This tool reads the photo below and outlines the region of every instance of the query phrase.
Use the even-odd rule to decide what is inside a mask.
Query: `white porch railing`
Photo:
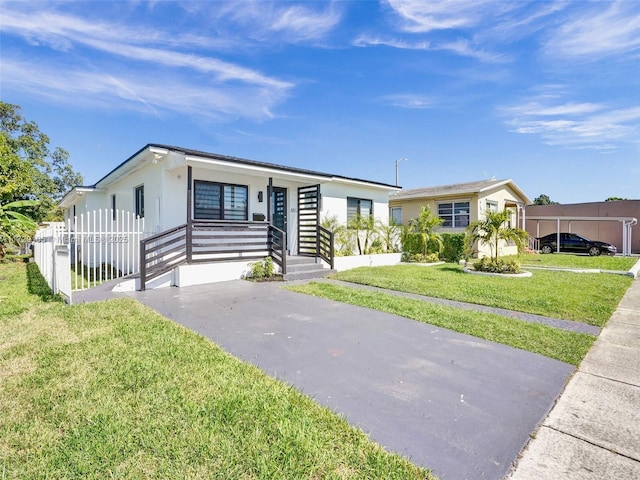
[[[34,257],[42,274],[55,293],[74,290],[82,290],[96,286],[102,282],[127,276],[138,273],[140,240],[147,236],[144,231],[144,218],[137,217],[130,212],[97,209],[97,211],[85,213],[63,222],[50,223],[37,231],[34,240]],[[69,280],[71,284],[68,288],[60,283],[64,269],[72,271]],[[68,256],[60,255],[56,256],[56,248],[63,245],[68,248]],[[60,261],[65,261],[68,265],[60,265]]]

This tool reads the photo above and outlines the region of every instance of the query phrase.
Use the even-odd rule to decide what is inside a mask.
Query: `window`
[[[136,187],[134,192],[135,202],[135,213],[136,217],[144,217],[144,185],[139,185],[141,186]]]
[[[486,212],[497,212],[498,210],[498,202],[489,200],[487,200],[485,210],[486,208]]]
[[[372,200],[349,197],[347,197],[347,222],[349,222],[357,215],[366,216],[373,215],[373,204]]]
[[[111,196],[111,204],[112,216],[112,220],[115,221],[117,217],[116,210],[116,196],[117,195],[113,194]]]
[[[438,203],[438,216],[444,220],[442,227],[447,228],[463,228],[469,226],[469,201],[465,202],[460,202]]]
[[[392,222],[398,225],[402,225],[402,208],[400,207],[392,207],[391,209],[391,213],[390,217]]]
[[[248,186],[233,185],[202,181],[194,181],[194,218],[199,219],[222,220],[248,220]]]

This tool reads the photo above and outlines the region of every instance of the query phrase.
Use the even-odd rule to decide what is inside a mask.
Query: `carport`
[[[604,217],[600,216],[596,217],[584,216],[526,216],[527,220],[536,220],[536,237],[540,237],[540,221],[555,221],[557,225],[556,231],[557,233],[557,252],[560,252],[560,244],[561,222],[567,222],[567,232],[572,234],[572,222],[591,222],[614,221],[621,222],[622,226],[622,256],[631,256],[632,234],[632,227],[639,223],[636,217]],[[539,250],[537,244],[535,250]]]

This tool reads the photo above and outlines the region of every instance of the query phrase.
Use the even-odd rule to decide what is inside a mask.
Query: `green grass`
[[[289,290],[382,311],[504,344],[539,354],[575,365],[580,362],[595,340],[594,336],[581,333],[565,331],[542,324],[531,323],[498,315],[458,309],[413,299],[345,286],[325,283],[312,282],[308,284],[288,287]]]
[[[523,254],[518,257],[523,266],[530,265],[544,267],[579,268],[586,269],[596,269],[616,271],[629,271],[640,259],[640,257],[600,256],[593,257],[586,255],[561,254],[554,253],[552,254]]]
[[[206,339],[179,326],[129,298],[68,307],[52,295],[33,264],[1,264],[0,275],[0,478],[99,478],[314,479],[432,479],[431,475],[399,456],[388,453],[342,419],[285,384],[267,376],[258,369],[229,355]]]
[[[610,317],[633,280],[631,277],[619,275],[591,274],[536,270],[531,278],[506,278],[464,274],[462,266],[455,264],[445,264],[440,266],[426,267],[407,265],[353,269],[335,274],[336,279],[400,291],[502,308],[580,322],[602,327]]]

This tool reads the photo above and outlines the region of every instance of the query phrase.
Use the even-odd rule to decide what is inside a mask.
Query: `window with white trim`
[[[498,210],[498,202],[490,200],[487,200],[486,203],[486,207],[485,205],[486,212],[497,212]]]
[[[438,215],[443,221],[442,228],[464,228],[468,226],[470,221],[469,218],[469,212],[470,204],[467,200],[466,202],[454,202],[438,203]]]
[[[392,222],[398,225],[402,225],[402,208],[400,207],[392,207],[390,210],[390,217]]]
[[[364,199],[352,197],[347,197],[347,222],[349,222],[358,215],[365,216],[373,215],[373,201],[369,199]]]

